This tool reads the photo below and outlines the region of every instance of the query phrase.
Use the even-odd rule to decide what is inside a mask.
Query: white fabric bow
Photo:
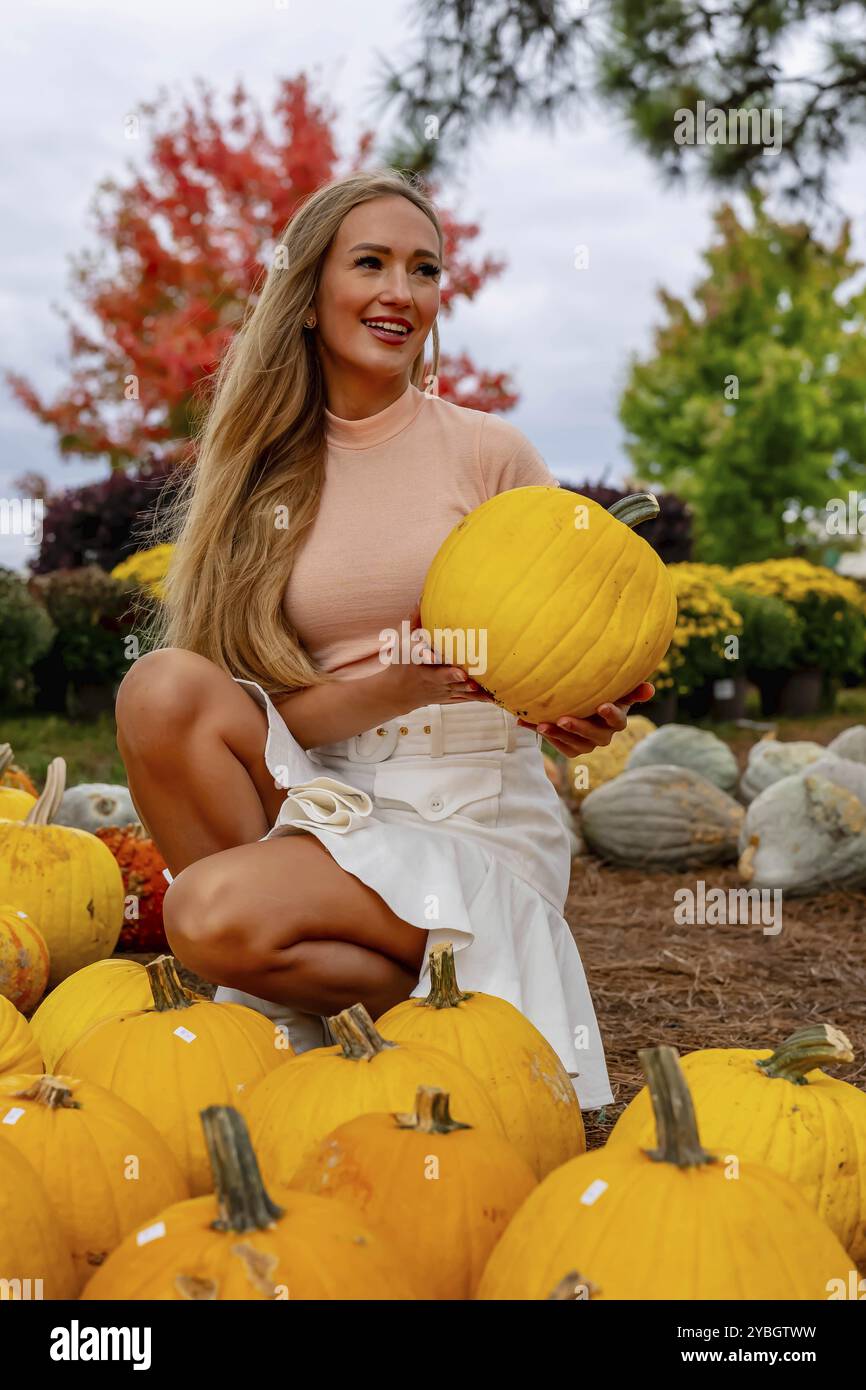
[[[281,826],[294,826],[301,828],[310,825],[325,827],[334,833],[345,834],[358,826],[373,810],[373,802],[367,793],[329,776],[320,776],[289,788],[272,831]]]

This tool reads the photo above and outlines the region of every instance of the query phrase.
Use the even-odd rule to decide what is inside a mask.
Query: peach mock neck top
[[[284,611],[310,656],[337,679],[355,679],[379,673],[380,632],[387,628],[397,629],[411,615],[422,592],[427,570],[440,544],[462,517],[493,495],[517,486],[558,484],[535,448],[517,428],[499,416],[460,406],[424,392],[410,383],[405,392],[386,409],[360,420],[347,420],[326,411],[327,449],[325,478],[318,514],[298,554],[284,596]]]

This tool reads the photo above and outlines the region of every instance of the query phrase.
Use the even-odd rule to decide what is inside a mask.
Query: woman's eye
[[[381,268],[382,263],[380,258],[376,255],[372,254],[368,254],[355,259],[354,265],[375,268]],[[425,278],[438,278],[441,273],[441,267],[432,263],[420,263],[416,269],[422,273]]]

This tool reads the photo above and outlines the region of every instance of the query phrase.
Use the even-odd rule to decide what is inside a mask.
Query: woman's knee
[[[204,703],[211,695],[217,683],[231,679],[207,658],[181,648],[163,648],[138,658],[122,680],[117,693],[115,713],[119,745],[129,752],[157,749],[173,733],[188,727],[200,715]]]
[[[244,885],[248,879],[237,865],[225,862],[224,856],[233,856],[233,850],[193,862],[181,871],[170,884],[163,901],[163,919],[167,939],[172,952],[189,968],[216,982],[240,987],[247,974],[261,968],[264,945],[263,923],[254,921],[255,908]],[[286,936],[291,936],[286,922]],[[286,915],[283,904],[281,919]]]

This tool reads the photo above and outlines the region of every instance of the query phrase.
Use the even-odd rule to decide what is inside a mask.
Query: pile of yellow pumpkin
[[[124,882],[115,857],[102,841],[88,831],[52,823],[64,794],[66,767],[64,759],[55,757],[48,767],[44,789],[38,797],[28,777],[11,764],[11,748],[0,744],[0,994],[27,1014],[45,993],[82,966],[109,956],[114,949],[124,920]]]
[[[41,1277],[43,1298],[137,1299],[824,1299],[846,1296],[854,1263],[866,1257],[866,1094],[820,1069],[853,1059],[846,1037],[826,1025],[800,1030],[773,1051],[712,1050],[679,1059],[668,1046],[640,1053],[648,1085],[625,1111],[604,1147],[588,1153],[572,1080],[545,1039],[521,1013],[500,998],[460,989],[451,945],[440,942],[430,953],[430,995],[407,1000],[374,1022],[360,1003],[329,1020],[335,1044],[293,1056],[281,1025],[243,1006],[206,1000],[184,989],[170,955],[143,966],[115,959],[94,963],[70,976],[43,1001],[29,1024],[10,1002],[0,997],[0,1275],[21,1287]]]

